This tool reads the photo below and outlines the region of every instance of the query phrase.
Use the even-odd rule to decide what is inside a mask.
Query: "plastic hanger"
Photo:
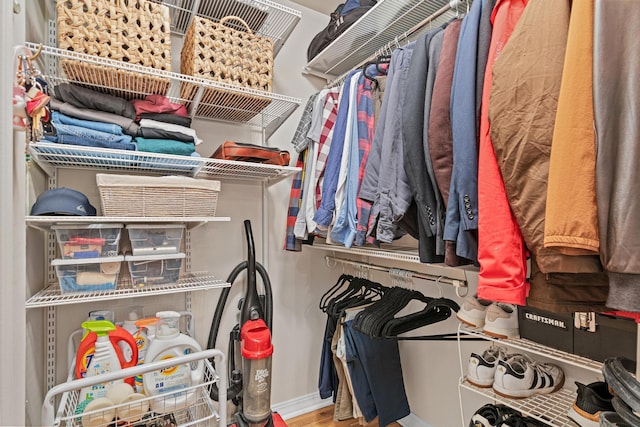
[[[353,327],[360,332],[375,338],[406,340],[452,340],[457,339],[457,333],[438,334],[408,337],[401,337],[397,335],[425,326],[443,321],[459,310],[459,306],[455,301],[445,298],[430,298],[417,291],[399,287],[392,287],[379,300],[356,315],[353,322]],[[420,301],[426,303],[422,309],[402,316],[396,317],[398,313],[406,308],[411,301]],[[473,336],[468,338],[476,340]]]
[[[338,279],[336,283],[328,290],[323,294],[320,300],[319,304],[319,308],[324,312],[326,312],[330,298],[338,292],[342,286],[349,283],[354,277],[350,275],[343,273]]]
[[[383,285],[376,283],[364,278],[356,278],[353,281],[355,287],[357,287],[356,291],[338,301],[333,302],[327,312],[328,314],[336,318],[342,318],[347,309],[361,306],[368,305],[380,299],[384,293],[386,288]]]

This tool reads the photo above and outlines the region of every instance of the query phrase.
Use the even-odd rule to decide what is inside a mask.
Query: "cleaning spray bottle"
[[[143,364],[150,344],[155,337],[156,331],[156,327],[158,320],[155,316],[150,318],[140,319],[135,322],[136,330],[133,335],[138,349],[138,365]],[[135,382],[134,387],[136,392],[140,393],[144,392],[142,375],[138,375],[134,377]]]
[[[122,365],[114,347],[118,344],[114,344],[110,338],[109,333],[116,330],[115,325],[109,321],[103,320],[87,321],[82,323],[82,327],[90,331],[78,348],[76,363],[76,371],[80,370],[78,364],[83,364],[83,360],[87,360],[87,365],[83,376],[90,377],[120,370],[122,370]],[[82,389],[79,396],[79,402],[90,400],[105,396],[107,388],[111,385],[118,382],[123,382],[123,380],[117,380],[88,387]],[[134,351],[137,359],[137,347]]]
[[[204,370],[204,363],[200,359],[193,369],[190,363],[185,363],[160,370],[150,372],[143,374],[143,381],[144,393],[148,396],[157,396],[163,393],[163,397],[151,400],[151,409],[158,413],[166,413],[185,408],[195,403],[197,399],[196,390],[184,390],[201,383]],[[145,364],[182,356],[191,352],[201,352],[201,346],[192,338],[180,332],[179,327],[180,314],[174,311],[164,311],[156,313],[158,320],[155,338],[150,344],[145,357]]]

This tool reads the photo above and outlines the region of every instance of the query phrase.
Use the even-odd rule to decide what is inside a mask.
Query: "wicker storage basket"
[[[107,174],[95,174],[101,200],[102,212],[103,216],[122,217],[210,217],[215,216],[220,185],[220,181],[202,180],[180,176],[166,176],[160,177],[138,176]]]
[[[65,50],[92,55],[166,71],[171,71],[171,43],[169,13],[168,7],[148,0],[57,0],[58,47]],[[108,69],[103,66],[75,60],[63,59],[60,66],[70,80],[90,85],[96,90],[115,89],[131,92],[128,98],[140,96],[140,92],[147,94],[167,94],[171,79],[130,71],[118,70],[114,73],[113,68]]]
[[[273,59],[273,41],[267,38],[255,35],[241,18],[229,15],[218,22],[196,16],[187,30],[181,54],[181,74],[205,78],[219,82],[257,91],[272,92]],[[248,121],[270,104],[271,99],[240,91],[231,91],[215,88],[206,88],[200,102],[196,115],[234,121]],[[181,87],[181,96],[186,99],[193,99],[198,88],[193,84],[184,83]],[[227,21],[239,22],[245,26],[246,31],[240,31],[229,25]]]

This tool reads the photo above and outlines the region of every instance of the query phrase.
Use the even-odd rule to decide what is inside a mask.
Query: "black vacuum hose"
[[[217,336],[219,331],[221,321],[225,306],[232,287],[238,275],[250,265],[249,261],[244,261],[236,266],[228,276],[227,281],[231,286],[223,289],[217,304],[212,322],[207,345],[207,349],[211,349],[215,348]],[[268,328],[272,331],[273,304],[271,283],[265,268],[260,263],[256,262],[255,265],[257,274],[262,278],[265,291],[263,313],[264,311],[264,320]],[[241,386],[237,387],[230,387],[227,393],[227,400],[231,400],[238,396],[242,390]],[[218,392],[217,383],[213,383],[211,388],[210,395],[213,400],[218,401]],[[211,362],[215,366],[213,359]],[[231,377],[227,375],[228,379]]]

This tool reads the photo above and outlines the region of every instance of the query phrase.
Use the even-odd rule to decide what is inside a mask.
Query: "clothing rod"
[[[411,278],[416,278],[441,283],[447,284],[457,287],[455,288],[467,287],[467,280],[454,279],[449,277],[422,273],[403,269],[396,269],[409,274]],[[394,268],[365,263],[326,255],[324,259],[328,262],[335,262],[356,267],[383,272],[391,273]]]
[[[337,86],[343,83],[347,76],[352,70],[360,68],[365,64],[375,59],[381,52],[393,50],[394,47],[399,47],[399,43],[405,40],[445,13],[456,8],[460,0],[450,2],[445,6],[444,6],[398,37],[384,45],[373,54],[361,62],[351,70],[346,72],[329,83],[324,87],[329,88]]]

